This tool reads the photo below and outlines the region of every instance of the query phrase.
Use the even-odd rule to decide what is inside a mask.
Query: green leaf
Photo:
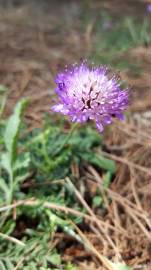
[[[47,260],[53,264],[54,265],[59,266],[61,263],[61,258],[59,254],[52,254],[51,256],[47,257]]]
[[[132,267],[130,267],[122,263],[114,263],[110,262],[112,266],[113,270],[133,270]]]
[[[23,154],[20,158],[17,159],[14,165],[14,171],[20,170],[21,169],[25,169],[29,166],[30,160],[30,153],[28,152],[24,153]]]
[[[93,199],[93,208],[95,208],[101,206],[102,202],[103,202],[102,197],[97,195],[97,197],[96,195]]]
[[[7,94],[8,90],[4,85],[0,85],[0,117],[2,115],[6,102],[7,98]]]
[[[108,188],[110,185],[112,178],[112,173],[109,171],[103,175],[103,186],[106,188]]]
[[[75,266],[69,262],[68,261],[67,266],[66,264],[64,269],[67,270],[78,270],[76,266]]]
[[[0,95],[1,95],[7,92],[8,90],[6,86],[2,85],[0,85]]]
[[[4,179],[0,177],[0,190],[2,190],[5,194],[6,196],[9,192],[9,188]]]
[[[12,170],[9,157],[9,153],[3,153],[1,157],[0,163],[1,165],[6,171],[10,176],[12,172]]]
[[[6,270],[6,269],[3,262],[1,260],[0,263],[0,269],[2,270]]]
[[[10,117],[6,126],[6,128],[4,136],[4,140],[6,148],[9,154],[10,163],[11,165],[15,162],[17,153],[17,142],[19,130],[21,122],[21,117],[24,110],[28,102],[29,101],[25,98],[18,102],[18,103],[15,107],[13,115]]]
[[[98,134],[98,132],[89,127],[85,127],[83,128],[82,128],[73,134],[69,141],[72,146],[77,150],[82,152],[89,151],[91,149],[95,146],[101,145],[102,142],[102,138],[100,134]]]
[[[14,223],[16,222],[10,219],[8,221],[7,220],[3,226],[2,230],[0,231],[4,234],[8,234],[7,235],[13,234],[12,233],[14,229],[16,224]]]
[[[9,259],[6,259],[5,263],[7,267],[8,270],[13,270],[14,269],[14,265],[12,263]]]
[[[27,178],[31,175],[30,172],[25,172],[24,174],[16,176],[15,179],[15,184],[24,182]]]
[[[102,156],[99,156],[99,155],[92,152],[93,153],[85,153],[82,155],[82,159],[83,158],[91,163],[96,166],[100,168],[108,171],[112,173],[113,175],[116,171],[116,165],[114,161],[106,158]]]

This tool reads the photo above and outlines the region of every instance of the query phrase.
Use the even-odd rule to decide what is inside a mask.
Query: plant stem
[[[13,237],[6,234],[4,234],[0,232],[0,237],[2,237],[2,238],[12,242],[21,246],[25,246],[25,244],[21,241]]]
[[[59,148],[58,146],[58,148],[54,154],[55,155],[57,155],[64,147],[68,142],[72,135],[76,129],[78,125],[78,124],[76,121],[72,126],[68,134],[63,142],[60,146]]]

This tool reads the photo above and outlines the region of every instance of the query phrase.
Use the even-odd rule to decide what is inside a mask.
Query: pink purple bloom
[[[55,90],[59,98],[59,103],[51,108],[56,112],[60,112],[61,114],[68,115],[73,122],[85,122],[89,120],[94,120],[99,131],[102,132],[103,130],[103,126],[111,123],[113,117],[116,117],[123,121],[123,111],[127,108],[128,104],[128,89],[122,89],[121,84],[119,80],[115,75],[109,78],[107,68],[102,66],[96,67],[90,67],[84,62],[79,65],[75,64],[70,68],[58,74],[55,80],[57,87]]]
[[[111,30],[113,27],[113,23],[111,21],[107,21],[105,22],[104,22],[102,26],[103,30],[107,31],[105,30]]]
[[[151,13],[151,4],[148,4],[147,7],[147,12]]]

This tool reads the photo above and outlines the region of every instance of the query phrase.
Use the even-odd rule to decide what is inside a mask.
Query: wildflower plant
[[[66,138],[63,143],[57,151],[56,155],[61,151],[70,138],[77,126],[77,123],[84,123],[93,120],[96,124],[96,126],[100,133],[104,130],[104,126],[112,123],[113,116],[120,120],[124,120],[124,111],[127,109],[129,101],[129,92],[128,88],[123,89],[122,83],[116,75],[110,76],[107,68],[103,66],[95,67],[94,66],[90,67],[85,61],[80,64],[74,64],[71,68],[67,68],[62,72],[57,75],[55,81],[57,86],[55,91],[58,96],[59,100],[58,104],[53,106],[52,109],[54,111],[69,116],[72,122],[75,122]],[[106,265],[108,269],[131,270],[128,266],[122,263],[116,264],[111,262],[106,258],[104,256],[100,255],[101,260],[105,266]],[[89,160],[92,163],[96,165],[100,164],[101,162],[100,156],[95,158],[94,159],[93,153],[83,153],[84,158]],[[114,166],[109,166],[109,160],[107,161],[108,165],[107,167],[114,169],[108,173],[110,174],[106,174],[106,180],[104,177],[104,187],[108,187],[108,183],[110,182],[112,174],[115,170]],[[93,200],[96,206],[100,205],[102,202],[95,197],[97,199],[97,203]],[[106,163],[104,159],[103,162],[106,167]]]

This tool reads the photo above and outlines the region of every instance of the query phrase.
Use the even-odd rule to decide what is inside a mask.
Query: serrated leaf
[[[28,172],[25,173],[21,175],[16,176],[15,179],[15,185],[17,183],[21,183],[25,181],[31,174]]]
[[[18,103],[15,107],[13,115],[9,118],[8,123],[7,123],[5,132],[4,137],[5,146],[9,154],[10,164],[12,164],[15,162],[17,153],[17,140],[20,126],[21,122],[21,117],[24,110],[28,102],[29,101],[25,98],[18,102]]]
[[[93,130],[93,129],[89,127],[85,127],[85,129],[81,129],[80,131],[74,133],[70,140],[71,145],[80,151],[88,151],[93,147],[97,145],[101,145],[102,141],[102,138],[99,133]]]
[[[8,174],[11,175],[12,171],[12,170],[9,157],[9,153],[3,153],[1,157],[0,164],[3,168],[4,169],[5,169]]]
[[[14,265],[12,263],[9,259],[6,259],[5,263],[7,267],[8,270],[13,270],[14,269]]]
[[[47,260],[53,264],[53,265],[58,266],[61,264],[61,258],[59,254],[52,254],[51,256],[47,257]]]
[[[0,177],[0,190],[2,190],[5,194],[6,196],[8,192],[9,194],[9,188],[4,179]]]
[[[19,159],[19,157],[15,162],[14,167],[14,171],[21,170],[19,169],[24,169],[28,167],[30,162],[30,154],[31,153],[27,152],[23,154],[22,158]]]
[[[13,231],[15,227],[15,222],[11,220],[8,220],[8,222],[7,220],[3,226],[2,231],[3,235],[4,234],[10,235]]]
[[[3,262],[1,260],[0,262],[0,270],[6,270],[6,269]]]
[[[116,165],[114,161],[106,158],[102,156],[98,156],[98,155],[92,152],[93,153],[83,153],[82,158],[83,158],[91,163],[96,166],[100,168],[108,171],[112,173],[113,175],[116,171]]]

